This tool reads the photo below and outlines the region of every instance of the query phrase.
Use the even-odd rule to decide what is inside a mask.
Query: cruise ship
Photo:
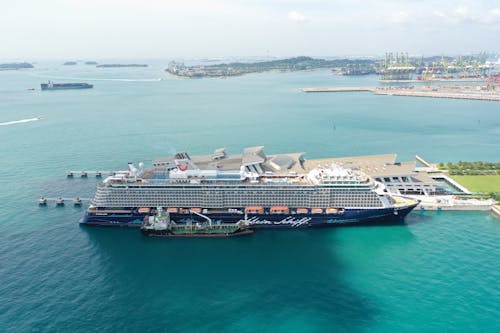
[[[87,225],[140,227],[143,222],[159,210],[166,212],[175,223],[237,223],[243,220],[253,228],[294,228],[387,223],[402,223],[405,217],[419,202],[390,194],[382,183],[378,182],[358,168],[346,168],[328,159],[308,161],[304,159],[304,153],[297,153],[266,155],[262,146],[243,149],[242,154],[228,155],[225,148],[216,149],[211,155],[190,156],[185,152],[178,153],[174,156],[155,159],[151,167],[145,168],[142,162],[137,167],[129,162],[127,170],[117,172],[98,184],[96,193],[80,223]]]

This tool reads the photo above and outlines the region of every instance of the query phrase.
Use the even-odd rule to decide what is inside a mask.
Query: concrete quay
[[[300,88],[301,91],[304,92],[310,93],[315,92],[362,92],[366,91],[373,92],[378,88],[374,87],[311,87],[309,88]]]
[[[318,92],[371,92],[378,95],[405,96],[414,97],[446,98],[455,99],[485,100],[488,101],[500,101],[500,85],[484,84],[473,84],[471,85],[448,85],[434,86],[424,85],[401,86],[373,87],[366,87],[361,86],[357,87],[317,87],[301,88],[300,90],[307,93]]]
[[[494,216],[495,216],[500,219],[500,205],[493,205],[491,208],[491,210]]]
[[[476,85],[451,85],[449,86],[424,86],[378,87],[373,90],[373,94],[384,95],[404,96],[417,97],[445,98],[456,99],[486,100],[488,101],[500,101],[500,86]]]
[[[424,195],[407,195],[405,196],[420,201],[420,202],[416,209],[420,209],[422,211],[461,211],[490,211],[495,203],[495,201],[491,199],[485,200],[484,199],[464,198],[459,198],[453,195],[434,195],[430,196]]]

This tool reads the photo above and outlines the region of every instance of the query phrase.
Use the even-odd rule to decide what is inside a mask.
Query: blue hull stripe
[[[254,228],[290,228],[313,227],[320,227],[340,225],[383,224],[391,224],[403,222],[404,218],[415,206],[414,205],[401,208],[361,209],[346,209],[344,214],[248,214],[246,218],[252,222]],[[114,226],[140,227],[146,214],[123,214],[97,215],[87,212],[80,222],[85,225]],[[214,214],[205,214],[215,222],[235,223],[244,218],[244,214],[230,213],[216,213]],[[178,223],[186,222],[190,220],[194,222],[204,222],[205,220],[194,214],[170,214],[171,218]]]

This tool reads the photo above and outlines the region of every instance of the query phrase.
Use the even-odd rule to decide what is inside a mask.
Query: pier
[[[38,204],[41,206],[46,206],[49,202],[53,202],[56,206],[65,206],[65,204],[72,204],[75,206],[80,206],[85,202],[90,202],[91,198],[84,198],[78,197],[74,198],[62,197],[40,197],[38,200]]]
[[[89,174],[90,175],[94,175],[96,178],[100,178],[104,175],[108,175],[112,176],[116,174],[118,172],[114,171],[98,171],[100,170],[94,171],[89,171],[85,170],[77,171],[70,170],[68,171],[67,172],[67,176],[68,178],[72,178],[76,175],[78,175],[82,178],[87,178]]]
[[[309,93],[316,92],[363,92],[368,91],[378,95],[404,96],[415,97],[447,98],[454,99],[468,99],[473,100],[500,101],[500,84],[476,84],[474,85],[450,85],[432,86],[426,85],[398,86],[390,86],[384,87],[380,86],[374,87],[317,87],[299,88],[303,92]]]
[[[364,92],[368,91],[369,92],[373,92],[377,88],[375,87],[312,87],[308,88],[301,88],[299,89],[303,92],[311,93],[309,92]]]

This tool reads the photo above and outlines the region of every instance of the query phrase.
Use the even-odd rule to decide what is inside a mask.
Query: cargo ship
[[[54,83],[51,81],[46,82],[48,83],[41,83],[41,90],[57,90],[78,89],[86,89],[93,88],[93,84],[83,83]]]
[[[252,228],[295,228],[390,223],[402,223],[405,216],[419,203],[413,200],[389,194],[384,185],[356,168],[346,168],[324,159],[322,163],[304,160],[303,153],[265,155],[262,146],[245,148],[242,154],[228,155],[223,147],[210,154],[190,157],[185,151],[174,156],[155,159],[152,167],[144,168],[143,162],[137,167],[129,162],[127,170],[117,172],[98,184],[96,193],[80,223],[86,225],[141,227],[145,218],[155,214],[160,209],[168,213],[170,218],[178,224],[189,223],[204,223],[208,219],[214,223],[237,223],[243,220]]]

